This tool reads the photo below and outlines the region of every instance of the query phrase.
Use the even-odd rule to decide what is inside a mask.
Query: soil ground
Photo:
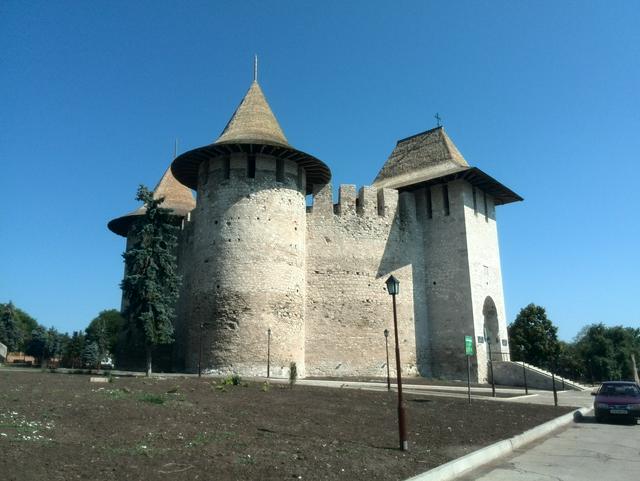
[[[0,370],[0,471],[4,480],[150,480],[402,480],[489,444],[512,436],[571,410],[571,408],[476,400],[470,405],[463,399],[406,395],[407,422],[410,451],[405,453],[397,450],[396,393],[297,386],[293,388],[272,384],[268,390],[258,383],[227,387],[206,378],[119,378],[110,383],[89,383],[89,376]]]

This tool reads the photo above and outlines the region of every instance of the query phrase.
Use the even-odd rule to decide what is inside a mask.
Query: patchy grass
[[[160,394],[156,394],[145,392],[138,394],[137,400],[143,402],[153,404],[162,405],[166,403],[167,399],[166,395]]]
[[[5,412],[0,412],[0,439],[12,441],[44,442],[53,441],[51,435],[56,424],[52,421],[45,421],[29,420],[24,416],[15,411],[7,411]]]
[[[197,447],[206,445],[222,441],[226,441],[234,436],[234,432],[228,432],[225,431],[221,432],[205,432],[197,433],[195,437],[191,441],[186,444],[187,447]]]

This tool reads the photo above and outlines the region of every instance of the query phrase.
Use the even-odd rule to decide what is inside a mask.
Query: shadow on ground
[[[594,415],[582,415],[578,410],[574,415],[574,422],[581,424],[598,424],[621,425],[637,425],[637,420],[633,419],[634,420],[623,418],[606,418],[600,422],[597,421]]]

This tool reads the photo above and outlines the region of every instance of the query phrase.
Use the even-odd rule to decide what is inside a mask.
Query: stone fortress
[[[330,169],[325,163],[290,145],[255,79],[217,141],[176,157],[154,191],[181,222],[177,257],[182,283],[176,310],[173,369],[196,372],[200,357],[204,372],[265,376],[267,367],[267,344],[269,336],[271,376],[287,376],[290,362],[296,362],[299,376],[386,376],[385,329],[393,332],[392,306],[384,283],[390,274],[399,279],[398,320],[403,374],[456,379],[466,378],[465,335],[473,336],[476,354],[471,358],[472,380],[487,381],[489,342],[494,360],[509,360],[509,354],[496,221],[496,206],[523,199],[476,167],[470,167],[441,126],[399,141],[371,186],[340,185],[335,204]],[[131,227],[144,208],[110,221],[109,229],[127,238],[127,247],[131,246]],[[389,337],[390,353],[394,349],[392,333]]]

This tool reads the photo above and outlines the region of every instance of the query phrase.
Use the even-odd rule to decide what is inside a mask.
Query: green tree
[[[99,368],[100,360],[101,362],[99,346],[95,341],[91,341],[86,343],[83,349],[82,354],[82,360],[85,367],[95,368]]]
[[[47,355],[48,334],[46,329],[42,326],[38,326],[32,330],[30,338],[26,345],[25,354],[32,356],[36,359],[36,364],[41,364]]]
[[[67,347],[71,340],[70,334],[66,333],[58,333],[58,339],[57,341],[58,345],[58,349],[55,356],[58,360],[58,365],[62,366],[63,365],[65,353],[67,352]]]
[[[173,340],[173,332],[174,306],[177,299],[178,288],[180,280],[176,270],[177,227],[171,215],[171,210],[159,207],[165,198],[154,199],[153,193],[143,186],[139,186],[136,199],[144,203],[146,211],[133,225],[131,234],[134,241],[132,247],[123,254],[125,261],[125,276],[121,285],[126,302],[124,314],[128,329],[132,332],[142,334],[146,349],[146,373],[150,376],[152,369],[152,347],[161,344],[170,344]]]
[[[556,364],[560,349],[557,337],[557,327],[548,319],[545,308],[532,303],[521,309],[514,322],[508,326],[508,330],[513,361],[523,361],[545,369],[554,369]]]
[[[63,334],[57,331],[54,327],[50,327],[47,331],[45,346],[45,353],[47,359],[56,358],[60,356],[62,352],[63,342]]]
[[[82,365],[82,355],[85,343],[85,337],[83,333],[79,331],[74,331],[71,337],[65,347],[63,354],[63,365],[73,368],[78,367]]]
[[[593,382],[622,379],[633,379],[631,354],[635,354],[637,360],[640,355],[640,329],[618,326],[608,327],[601,323],[585,326],[576,338],[575,345],[585,367],[586,378]]]
[[[32,331],[38,327],[39,325],[35,319],[27,313],[14,305],[12,302],[5,304],[0,304],[0,313],[10,312],[17,328],[20,339],[14,350],[24,352],[31,336]]]
[[[119,311],[115,309],[108,309],[100,312],[97,317],[92,320],[86,330],[87,340],[96,342],[100,348],[101,358],[108,353],[112,355],[115,351],[119,333],[123,329],[125,321]]]
[[[20,323],[17,318],[15,307],[12,302],[5,304],[0,304],[0,341],[6,345],[9,352],[13,352],[17,351],[22,347],[23,339],[23,334]]]
[[[18,323],[23,334],[22,337],[22,343],[21,350],[26,351],[26,346],[30,339],[31,334],[39,325],[35,318],[19,308],[15,307],[15,312],[17,317]]]
[[[559,341],[559,350],[557,372],[563,377],[574,380],[584,379],[586,370],[583,361],[575,344],[562,341]]]

